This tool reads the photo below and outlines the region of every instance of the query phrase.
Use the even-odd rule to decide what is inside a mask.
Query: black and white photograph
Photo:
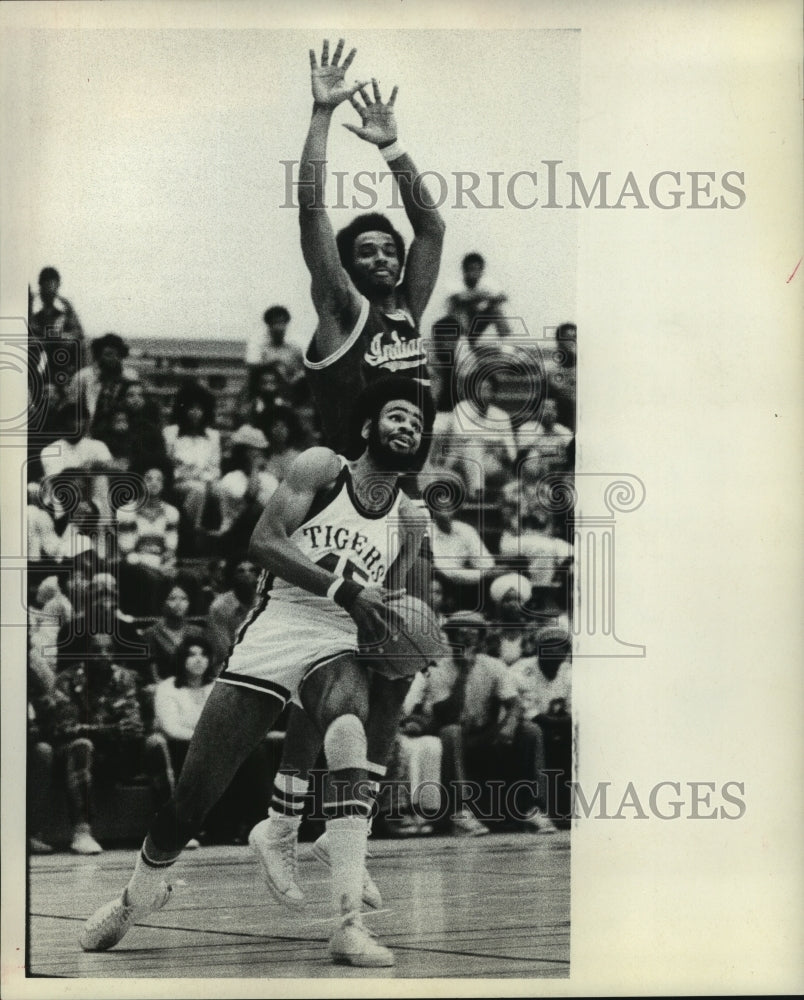
[[[272,3],[7,3],[1,11],[4,103],[0,366],[2,475],[3,989],[5,997],[388,995],[674,995],[796,992],[804,985],[801,832],[801,363],[801,3],[509,5],[311,3],[303,12]]]

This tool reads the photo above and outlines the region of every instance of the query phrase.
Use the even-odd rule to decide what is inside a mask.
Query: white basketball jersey
[[[304,522],[290,537],[306,557],[328,571],[365,586],[381,586],[390,567],[398,554],[400,545],[399,508],[403,494],[396,488],[393,498],[388,494],[387,482],[378,479],[376,490],[379,496],[381,489],[390,502],[386,509],[376,514],[363,508],[355,496],[351,472],[345,459],[340,455],[342,466],[341,471],[332,487],[317,495]],[[328,615],[344,616],[353,624],[347,613],[326,596],[317,596],[265,571],[260,579],[254,611],[269,611],[273,602],[304,606],[305,614],[322,612]]]

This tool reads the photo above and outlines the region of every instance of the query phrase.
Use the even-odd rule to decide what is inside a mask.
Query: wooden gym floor
[[[171,873],[175,892],[167,907],[131,930],[117,947],[103,954],[83,954],[76,941],[82,924],[97,906],[118,894],[127,881],[136,855],[134,851],[108,851],[98,857],[82,858],[67,854],[31,857],[29,879],[29,975],[40,977],[117,978],[337,978],[374,977],[415,978],[468,977],[565,978],[569,975],[570,873],[569,830],[548,836],[523,833],[496,833],[480,838],[437,837],[371,841],[370,869],[384,896],[384,910],[367,916],[366,923],[396,955],[394,970],[362,970],[333,965],[325,950],[331,928],[328,873],[310,854],[310,843],[300,844],[300,883],[308,899],[300,913],[283,907],[264,889],[260,870],[248,847],[206,847],[184,854]]]

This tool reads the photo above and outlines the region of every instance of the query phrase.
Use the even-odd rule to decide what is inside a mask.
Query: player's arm
[[[333,483],[339,474],[341,466],[336,454],[327,448],[315,447],[303,452],[292,464],[287,476],[270,498],[256,526],[249,545],[249,555],[255,562],[291,584],[318,596],[329,596],[349,613],[366,637],[382,639],[388,631],[384,594],[379,588],[364,587],[350,580],[345,580],[311,561],[291,539],[292,534],[303,524],[317,493]]]
[[[415,504],[405,495],[400,504],[399,513],[400,549],[386,576],[385,587],[391,591],[403,589],[409,571],[415,562],[424,539],[430,527],[430,516],[425,506]]]
[[[360,308],[360,296],[341,265],[333,228],[325,206],[325,186],[327,145],[332,116],[337,106],[349,97],[360,84],[349,88],[344,82],[344,77],[357,51],[353,49],[339,65],[344,43],[342,38],[338,43],[330,64],[328,42],[324,40],[320,67],[314,51],[310,50],[311,75],[314,104],[309,128],[301,158],[298,188],[300,235],[303,256],[312,279],[311,292],[313,302],[319,317],[319,326],[316,334],[320,356],[327,356],[341,345],[344,329],[350,329],[358,319]]]
[[[399,147],[394,105],[398,89],[394,87],[387,103],[382,101],[377,81],[372,79],[373,102],[365,85],[358,87],[364,103],[359,103],[354,92],[350,99],[353,106],[361,116],[362,127],[346,124],[347,128],[368,142],[377,145],[387,162],[399,189],[405,211],[414,233],[414,238],[408,251],[402,293],[414,320],[418,324],[432,294],[438,276],[445,232],[445,224],[411,157]]]

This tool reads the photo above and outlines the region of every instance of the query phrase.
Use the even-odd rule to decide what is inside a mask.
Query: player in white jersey
[[[378,943],[362,924],[361,911],[368,817],[372,803],[367,782],[365,725],[373,698],[382,696],[382,677],[357,658],[358,632],[362,643],[380,642],[388,635],[388,599],[393,593],[378,584],[404,578],[427,530],[426,515],[399,490],[398,475],[418,466],[423,438],[432,427],[433,410],[420,405],[413,380],[391,376],[370,386],[356,408],[362,422],[354,425],[367,450],[352,464],[327,448],[313,448],[301,454],[267,505],[251,539],[250,557],[267,571],[251,612],[199,720],[173,797],[152,821],[132,876],[120,897],[101,907],[87,922],[78,940],[86,951],[106,950],[116,944],[135,922],[165,905],[172,891],[164,877],[230,782],[240,765],[272,726],[284,706],[295,695],[323,735],[328,770],[325,798],[333,899],[340,922],[329,944],[332,960],[360,966],[392,966],[393,954]],[[259,852],[259,837],[251,842]]]

